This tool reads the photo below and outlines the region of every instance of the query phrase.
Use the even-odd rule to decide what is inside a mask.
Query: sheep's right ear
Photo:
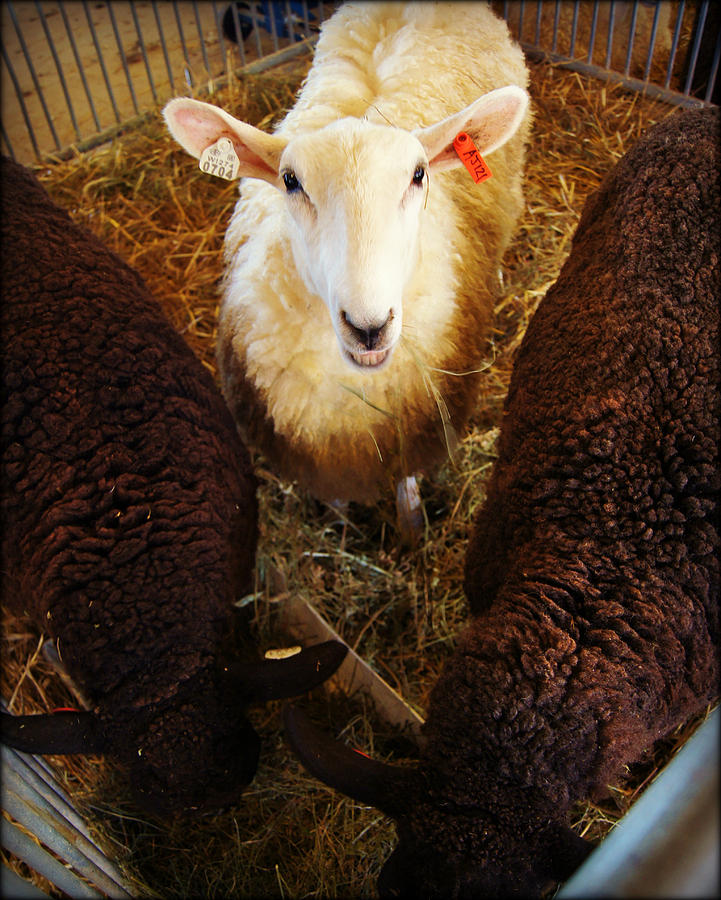
[[[99,720],[94,714],[89,712],[62,711],[58,713],[17,716],[3,712],[0,715],[2,743],[22,752],[42,755],[47,754],[93,754],[103,752],[106,742]]]
[[[429,162],[430,171],[437,172],[462,165],[453,145],[456,136],[461,132],[467,132],[481,155],[488,154],[499,148],[515,134],[524,119],[529,105],[529,96],[523,89],[515,85],[509,85],[489,92],[462,110],[433,125],[413,132],[424,148]]]
[[[266,181],[277,187],[280,185],[279,172],[280,157],[287,143],[286,139],[276,135],[271,135],[235,118],[220,107],[190,98],[174,98],[163,108],[163,115],[171,135],[189,154],[199,159],[204,150],[213,145],[220,137],[228,137],[232,141],[240,164],[238,176],[255,177]]]
[[[396,819],[406,816],[417,802],[421,786],[421,777],[417,769],[392,765],[376,761],[330,737],[317,728],[301,710],[287,704],[282,712],[284,728],[288,740],[303,766],[319,780],[352,798],[376,807]]]

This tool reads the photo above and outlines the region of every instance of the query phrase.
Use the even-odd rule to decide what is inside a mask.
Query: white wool
[[[452,151],[431,160],[435,131],[419,132],[473,105],[485,94],[510,85],[526,88],[527,74],[521,50],[510,39],[506,25],[483,3],[362,3],[343,6],[323,26],[312,66],[297,101],[271,138],[221,113],[217,133],[231,133],[242,156],[247,128],[254,149],[248,164],[255,176],[241,180],[240,196],[226,235],[226,267],[219,323],[219,366],[228,402],[243,427],[245,383],[277,434],[291,446],[302,446],[317,469],[330,440],[334,449],[326,464],[338,467],[338,494],[372,456],[389,455],[423,458],[411,419],[445,418],[441,371],[464,355],[457,326],[470,302],[491,309],[489,286],[520,209],[523,152],[528,116],[509,140],[486,156],[494,177],[477,186],[462,167]],[[178,140],[195,156],[212,141],[212,125],[193,123],[190,138],[166,116]],[[366,328],[380,333],[378,351],[359,341]],[[291,171],[304,190],[286,193],[282,175]],[[365,473],[364,493],[380,478]],[[420,187],[414,178],[419,163],[426,172]],[[347,459],[339,461],[339,443],[347,445]],[[349,486],[346,495],[357,499],[361,490]],[[473,357],[470,368],[479,369],[483,359]]]

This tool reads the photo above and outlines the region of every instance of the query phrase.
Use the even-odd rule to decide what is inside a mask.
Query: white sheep
[[[522,170],[529,123],[526,65],[505,24],[483,3],[360,3],[342,7],[324,24],[311,68],[295,106],[273,134],[267,134],[209,104],[186,98],[174,98],[163,111],[171,134],[195,158],[223,137],[231,139],[245,181],[226,236],[226,266],[217,351],[223,390],[246,438],[262,450],[282,476],[297,480],[319,498],[372,502],[387,485],[437,464],[469,416],[479,390],[481,370],[490,350],[490,322],[499,266],[522,206]],[[493,173],[489,180],[476,185],[452,145],[460,131],[468,133]]]

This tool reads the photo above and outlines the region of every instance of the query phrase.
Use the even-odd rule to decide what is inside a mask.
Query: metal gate
[[[175,94],[202,94],[235,72],[263,68],[306,48],[314,39],[321,22],[333,12],[335,4],[301,0],[263,0],[259,2],[192,2],[188,0],[112,0],[108,2],[64,2],[60,0],[7,0],[2,5],[2,151],[26,162],[75,147],[82,150],[132,125]],[[543,55],[557,63],[604,78],[622,81],[627,86],[681,104],[719,103],[719,56],[721,49],[721,4],[704,0],[663,0],[659,2],[592,0],[500,0],[493,4],[530,55]]]

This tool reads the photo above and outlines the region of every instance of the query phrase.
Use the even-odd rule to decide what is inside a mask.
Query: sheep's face
[[[416,769],[387,765],[360,755],[341,743],[332,741],[298,709],[289,706],[282,712],[287,738],[303,764],[319,779],[366,804],[374,805],[396,820],[399,843],[384,866],[378,882],[381,897],[433,898],[520,897],[538,896],[555,881],[565,879],[588,854],[589,846],[560,822],[551,821],[546,794],[530,786],[499,780],[492,754],[468,752],[461,761],[452,750],[455,741],[434,748],[432,731],[425,730],[428,743]]]
[[[522,898],[539,896],[555,882],[544,852],[535,854],[530,844],[519,843],[512,832],[504,833],[488,820],[457,818],[446,809],[439,818],[439,809],[433,810],[431,820],[438,827],[431,829],[421,820],[422,810],[417,809],[412,820],[398,822],[399,843],[381,870],[378,883],[381,898],[407,898],[471,900],[480,897],[517,897]]]
[[[382,898],[411,898],[471,900],[481,897],[527,898],[544,896],[554,885],[568,878],[590,853],[590,846],[563,824],[545,822],[530,830],[521,827],[523,810],[515,817],[499,816],[497,811],[482,811],[477,808],[455,810],[448,802],[429,803],[422,799],[409,815],[399,817],[397,824],[399,843],[382,868],[378,883],[379,893]]]
[[[298,273],[308,290],[322,298],[328,307],[341,352],[351,366],[369,373],[387,365],[401,333],[404,297],[419,259],[419,225],[428,185],[428,171],[439,172],[463,165],[453,143],[459,132],[467,133],[479,153],[492,153],[514,135],[526,115],[528,96],[519,86],[508,85],[485,94],[465,108],[436,123],[410,131],[348,117],[300,135],[267,134],[212,105],[189,98],[174,98],[163,110],[170,132],[188,152],[200,159],[222,138],[232,141],[240,176],[263,179],[285,195],[291,226],[289,236]]]
[[[404,295],[418,261],[419,223],[428,186],[426,153],[418,140],[407,131],[346,118],[323,129],[291,140],[281,156],[279,171],[292,224],[289,230],[296,267],[308,290],[322,298],[328,308],[342,355],[350,365],[368,372],[387,365],[401,333]]]
[[[199,694],[184,690],[165,710],[150,709],[128,721],[116,713],[107,723],[106,732],[120,759],[127,767],[131,787],[139,806],[160,817],[181,813],[195,813],[225,807],[238,801],[243,790],[253,778],[259,758],[260,740],[244,714],[244,704],[214,687]]]

